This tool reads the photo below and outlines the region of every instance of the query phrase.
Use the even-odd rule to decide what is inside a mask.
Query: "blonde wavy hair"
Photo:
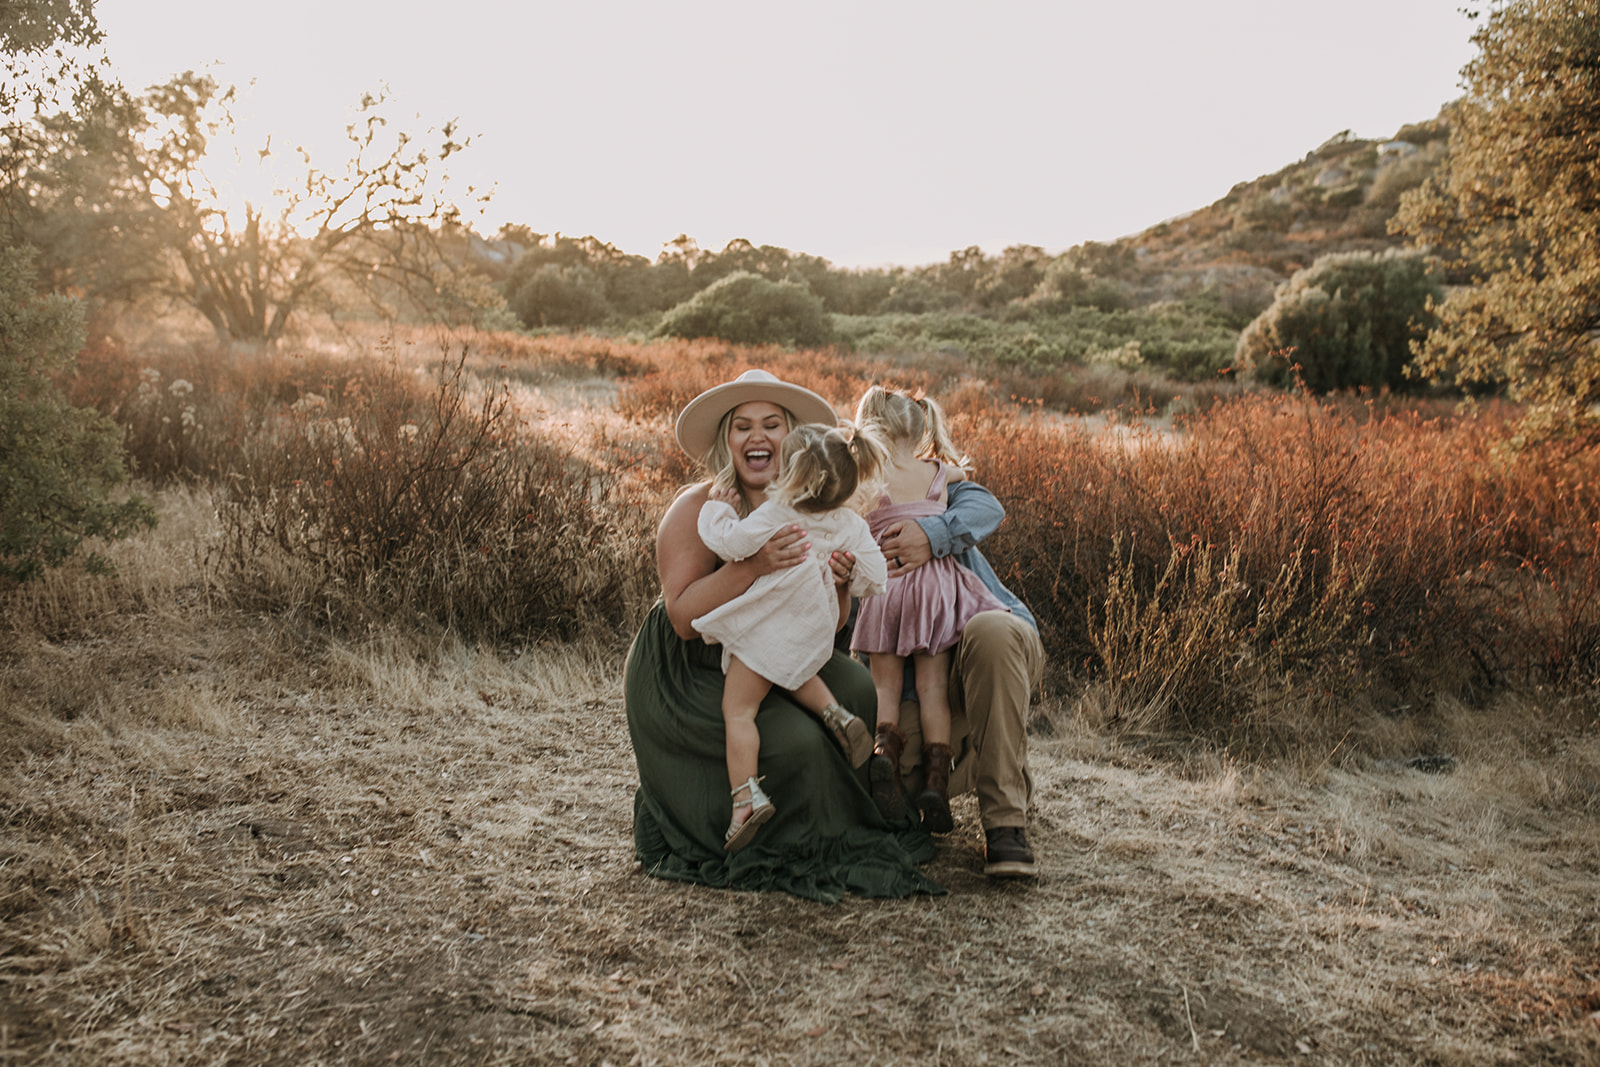
[[[847,506],[860,484],[876,479],[888,457],[878,442],[868,435],[856,431],[854,427],[829,427],[818,424],[803,424],[792,429],[782,443],[779,476],[767,489],[767,498],[778,500],[799,511],[815,514]]]
[[[874,385],[861,398],[856,409],[856,424],[867,434],[875,438],[885,450],[896,442],[909,442],[915,446],[915,456],[926,459],[935,459],[971,471],[971,458],[958,449],[949,436],[946,417],[937,402],[919,392],[913,394]]]

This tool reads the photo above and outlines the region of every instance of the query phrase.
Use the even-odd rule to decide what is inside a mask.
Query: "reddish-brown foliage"
[[[1097,679],[1128,722],[1231,736],[1257,727],[1277,694],[1311,694],[1332,707],[1342,695],[1382,688],[1398,703],[1465,686],[1591,682],[1600,675],[1600,457],[1509,449],[1510,418],[1492,407],[1465,416],[1400,407],[1389,397],[1325,401],[1261,394],[1222,399],[1171,428],[1062,419],[999,385],[828,352],[791,352],[702,341],[642,344],[601,339],[479,335],[448,341],[433,359],[387,341],[372,358],[91,350],[68,385],[71,396],[119,419],[142,477],[208,479],[223,488],[236,587],[260,596],[272,551],[305,570],[296,596],[325,614],[353,620],[402,609],[484,636],[570,631],[580,618],[625,630],[656,586],[650,531],[673,493],[697,475],[670,436],[676,412],[697,393],[757,366],[818,391],[845,415],[873,382],[928,389],[951,415],[954,439],[976,459],[976,475],[1008,508],[1008,520],[984,548],[1005,580],[1037,613],[1057,683]],[[522,382],[614,380],[616,416],[524,421],[512,394]]]
[[[967,420],[960,429],[985,481],[1009,508],[1008,521],[988,548],[1004,579],[1034,607],[1059,666],[1100,673],[1195,727],[1231,727],[1263,688],[1290,676],[1339,692],[1379,683],[1410,693],[1457,685],[1589,678],[1600,672],[1595,598],[1600,549],[1595,462],[1544,455],[1501,455],[1509,424],[1498,414],[1428,419],[1406,412],[1381,415],[1293,398],[1257,396],[1226,402],[1181,423],[1175,435],[1144,429],[1098,435],[1046,420]]]

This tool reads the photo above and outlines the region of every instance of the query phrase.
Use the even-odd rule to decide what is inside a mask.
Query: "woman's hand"
[[[888,527],[880,543],[883,552],[889,564],[888,577],[893,578],[909,573],[932,558],[931,545],[927,534],[915,520],[903,520]]]
[[[830,555],[829,562],[836,586],[843,587],[848,585],[852,577],[855,565],[855,558],[853,554],[847,551],[835,551]]]
[[[810,547],[805,531],[799,525],[791,525],[776,532],[759,551],[744,562],[753,566],[758,576],[782,570],[798,565],[806,558]]]

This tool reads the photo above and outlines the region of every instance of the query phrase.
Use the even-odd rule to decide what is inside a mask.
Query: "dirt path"
[[[1600,1062],[1600,870],[1591,757],[1429,774],[1399,765],[1294,776],[1217,765],[1184,774],[1065,728],[1032,739],[1039,787],[1033,834],[1044,872],[1034,885],[984,880],[975,810],[966,800],[929,871],[949,896],[820,905],[788,897],[707,890],[645,878],[631,857],[632,760],[610,654],[551,648],[508,659],[455,651],[429,667],[381,652],[296,648],[258,628],[180,660],[136,627],[113,638],[28,648],[3,665],[16,687],[65,671],[92,696],[142,694],[142,712],[87,711],[30,722],[26,753],[7,758],[0,784],[0,1056],[8,1063],[860,1063],[1263,1062],[1391,1063]]]

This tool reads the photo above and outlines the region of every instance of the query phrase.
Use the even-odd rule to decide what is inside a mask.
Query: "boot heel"
[[[948,802],[948,784],[951,765],[951,750],[948,745],[935,743],[924,746],[925,785],[915,802],[925,830],[931,833],[948,833],[954,828]]]

